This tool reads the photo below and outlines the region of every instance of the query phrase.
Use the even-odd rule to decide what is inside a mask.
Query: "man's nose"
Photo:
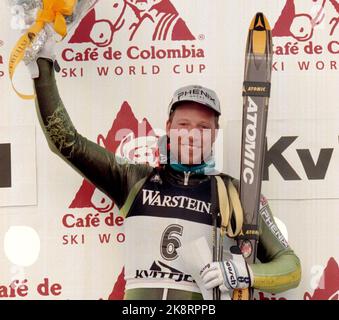
[[[202,131],[198,128],[193,127],[193,128],[187,131],[187,135],[186,138],[188,138],[188,142],[191,144],[196,144],[201,142],[202,138]]]

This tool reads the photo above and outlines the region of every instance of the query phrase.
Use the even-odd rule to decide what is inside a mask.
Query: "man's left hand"
[[[253,283],[253,275],[251,270],[249,266],[246,262],[242,255],[240,250],[236,245],[230,248],[231,255],[230,259],[218,262],[213,262],[208,264],[201,270],[200,274],[206,289],[210,290],[217,287],[223,292],[236,289],[243,289],[251,287]]]

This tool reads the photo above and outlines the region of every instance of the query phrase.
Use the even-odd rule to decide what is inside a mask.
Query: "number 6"
[[[180,239],[176,236],[174,234],[181,236],[183,232],[183,226],[176,224],[172,224],[167,227],[163,233],[161,241],[160,252],[162,257],[166,260],[173,260],[177,258],[178,254],[176,250],[176,249],[180,247],[181,245]]]

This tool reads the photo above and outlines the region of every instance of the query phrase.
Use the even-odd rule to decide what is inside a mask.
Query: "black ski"
[[[243,109],[242,132],[241,159],[240,184],[240,200],[242,204],[244,216],[244,223],[242,233],[238,238],[238,244],[245,258],[248,263],[254,263],[256,258],[257,244],[259,238],[258,221],[258,215],[260,199],[266,136],[267,117],[270,93],[273,49],[272,46],[272,36],[269,24],[263,13],[257,13],[250,26],[247,42],[245,62],[243,93]],[[233,299],[238,300],[249,299],[253,298],[253,290],[234,290]]]
[[[211,211],[212,215],[213,231],[212,237],[213,241],[213,245],[212,258],[214,262],[219,261],[220,261],[222,257],[220,254],[220,241],[218,231],[218,226],[220,226],[219,206],[219,202],[217,190],[217,184],[216,180],[214,176],[211,176]],[[213,291],[213,300],[220,300],[220,292],[219,288],[214,288]]]

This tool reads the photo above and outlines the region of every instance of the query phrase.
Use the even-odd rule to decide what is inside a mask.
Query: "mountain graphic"
[[[124,268],[123,268],[118,277],[116,282],[113,287],[112,291],[108,298],[108,300],[123,300],[124,296],[126,282],[124,278]]]
[[[322,24],[328,25],[330,30],[329,35],[333,36],[336,29],[339,23],[339,2],[336,0],[321,0],[318,5],[313,1],[304,1],[303,6],[299,7],[300,3],[298,3],[294,0],[287,0],[281,13],[272,30],[272,35],[275,37],[292,37],[298,41],[307,41],[312,38],[316,28]]]
[[[313,295],[307,292],[304,295],[304,300],[339,300],[339,268],[338,264],[335,259],[331,257],[324,271],[318,287],[314,291]]]
[[[105,47],[112,44],[113,40],[118,37],[119,42],[125,39],[129,41],[138,39],[161,40],[170,40],[174,41],[195,40],[195,38],[178,12],[170,0],[144,1],[155,4],[143,10],[143,5],[137,4],[130,0],[109,0],[105,1],[100,1],[82,20],[69,40],[70,43],[92,43],[99,47]],[[120,34],[122,35],[119,39]]]
[[[152,132],[152,128],[147,119],[145,118],[140,122],[136,118],[129,104],[125,101],[122,105],[110,129],[105,137],[100,133],[97,138],[97,143],[113,153],[115,153],[121,142],[121,141],[116,140],[116,133],[121,129],[128,129],[137,137],[139,132],[147,134]],[[70,205],[69,208],[73,209],[76,208],[93,208],[100,212],[106,212],[112,209],[112,205],[110,204],[110,200],[103,195],[98,201],[100,203],[93,203],[93,195],[96,190],[96,187],[85,179],[84,179],[80,187]]]

